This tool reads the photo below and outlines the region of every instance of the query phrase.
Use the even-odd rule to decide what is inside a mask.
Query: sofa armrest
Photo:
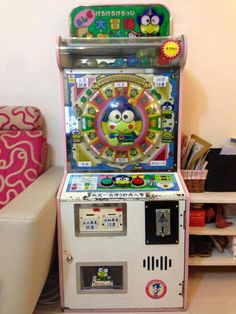
[[[57,167],[51,167],[39,177],[35,181],[13,200],[0,210],[0,286],[1,290],[0,297],[0,313],[7,313],[30,314],[32,313],[42,290],[49,271],[53,249],[53,245],[55,236],[56,216],[56,193],[63,175],[63,168]]]
[[[42,210],[51,198],[55,196],[61,180],[63,175],[63,167],[51,167],[40,176],[29,186],[14,199],[0,210],[0,219],[15,220],[32,220],[37,219],[40,214],[41,216]]]

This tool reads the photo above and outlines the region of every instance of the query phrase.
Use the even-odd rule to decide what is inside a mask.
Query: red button
[[[123,208],[116,208],[115,210],[119,212],[123,211]]]
[[[93,208],[93,211],[98,212],[100,211],[100,208]]]

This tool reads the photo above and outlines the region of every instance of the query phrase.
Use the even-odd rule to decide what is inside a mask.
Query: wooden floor
[[[185,312],[179,312],[177,313],[194,314],[236,314],[236,267],[191,267],[190,272],[188,306],[188,310]],[[33,314],[57,314],[61,313],[60,305],[43,305],[37,306]]]

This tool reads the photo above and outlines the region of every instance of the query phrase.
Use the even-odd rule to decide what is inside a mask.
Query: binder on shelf
[[[208,164],[207,163],[208,174],[206,182],[205,190],[215,192],[225,192],[236,191],[236,155],[220,155],[221,148],[212,148],[208,154],[207,158]]]

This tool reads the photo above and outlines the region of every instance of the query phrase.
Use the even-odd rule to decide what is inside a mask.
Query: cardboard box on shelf
[[[190,221],[189,225],[192,227],[201,227],[205,226],[205,210],[203,209],[192,209],[191,207],[190,212]]]

